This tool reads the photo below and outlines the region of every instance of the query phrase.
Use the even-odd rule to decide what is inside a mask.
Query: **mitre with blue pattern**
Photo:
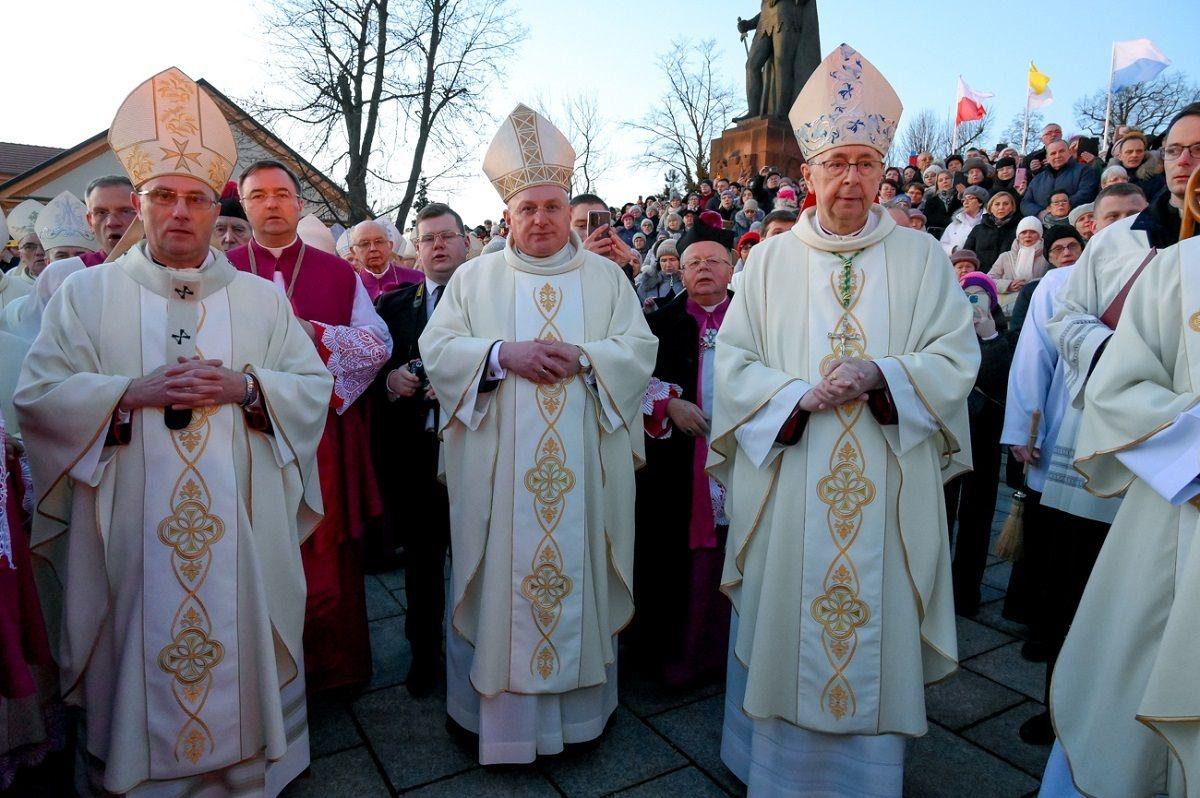
[[[568,139],[548,120],[523,104],[519,104],[507,117],[488,148],[483,164],[484,172],[505,202],[524,189],[541,185],[556,185],[569,193],[576,154]]]
[[[109,144],[136,187],[155,177],[167,175],[180,175],[193,177],[209,185],[219,194],[231,175],[237,160],[237,149],[228,123],[218,106],[207,93],[179,69],[172,67],[153,76],[134,89],[118,109],[108,132]]]
[[[43,247],[47,252],[58,247],[73,247],[88,250],[98,250],[97,241],[86,219],[87,210],[84,203],[69,191],[63,191],[48,203],[38,214],[36,222],[36,233]]]
[[[886,156],[896,132],[903,106],[892,86],[876,68],[854,48],[843,43],[820,63],[799,94],[789,113],[789,120],[805,160],[835,147],[851,145],[866,145]]]
[[[38,216],[44,208],[43,204],[35,200],[27,199],[16,206],[9,214],[7,220],[9,235],[19,243],[21,239],[31,234],[36,234],[36,225]]]

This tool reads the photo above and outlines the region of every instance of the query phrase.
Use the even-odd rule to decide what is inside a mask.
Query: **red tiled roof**
[[[7,175],[19,175],[38,165],[57,154],[63,152],[63,148],[55,147],[4,142],[0,142],[0,174]]]

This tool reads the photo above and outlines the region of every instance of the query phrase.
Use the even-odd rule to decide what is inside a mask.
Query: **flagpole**
[[[1027,88],[1027,100],[1025,108],[1021,152],[1023,154],[1027,154],[1027,146],[1029,123],[1029,116],[1031,96],[1030,92]]]
[[[1110,72],[1108,86],[1107,98],[1102,141],[1101,148],[1101,159],[1106,162],[1108,157],[1108,143],[1111,111],[1113,90],[1113,79],[1115,68],[1115,43],[1114,41],[1110,59]]]

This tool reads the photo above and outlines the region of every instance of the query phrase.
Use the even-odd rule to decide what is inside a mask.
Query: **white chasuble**
[[[544,385],[522,380],[516,382],[515,446],[512,562],[511,691],[519,693],[560,693],[578,687],[587,550],[585,429],[588,395],[581,374],[560,382]],[[514,304],[516,340],[584,341],[583,294],[578,269],[561,274],[547,275],[516,272]]]
[[[190,424],[179,430],[167,429],[161,411],[147,412],[142,443],[146,466],[143,551],[145,603],[142,616],[152,779],[171,778],[213,770],[213,762],[223,763],[240,759],[239,721],[238,582],[237,488],[233,471],[233,405],[193,410]],[[170,301],[140,286],[142,360],[145,374],[183,354],[232,362],[230,310],[225,287],[198,302],[194,288],[176,279]]]
[[[1075,466],[1086,478],[1086,489],[1104,497],[1126,493],[1094,567],[1055,668],[1049,702],[1061,751],[1069,762],[1069,775],[1080,793],[1105,798],[1166,794],[1174,798],[1192,795],[1200,777],[1200,670],[1196,668],[1200,599],[1200,500],[1196,494],[1200,465],[1200,436],[1194,432],[1200,399],[1200,239],[1190,238],[1160,252],[1144,271],[1129,294],[1120,321],[1087,384]]]
[[[932,238],[900,228],[877,206],[866,228],[859,236],[836,238],[820,232],[810,209],[790,232],[756,247],[716,341],[717,378],[709,472],[729,489],[730,527],[722,585],[738,615],[734,654],[746,672],[741,710],[757,722],[773,717],[807,730],[835,735],[922,734],[925,730],[924,685],[950,674],[957,662],[942,482],[962,472],[970,459],[965,399],[974,381],[979,355],[968,304],[943,253]],[[881,370],[896,413],[895,424],[881,425],[865,402],[807,414],[799,441],[786,447],[775,439],[799,400],[844,355],[873,361]]]
[[[804,522],[803,593],[800,640],[799,702],[816,702],[822,711],[836,720],[856,717],[860,704],[866,714],[874,714],[879,700],[879,669],[883,612],[882,591],[887,463],[887,443],[863,402],[844,405],[833,414],[835,423],[809,425],[806,490],[820,501],[806,503]],[[808,273],[809,361],[821,373],[828,372],[835,357],[874,359],[888,353],[888,299],[887,272],[882,249],[877,246],[849,259],[849,272],[835,253],[811,252]]]

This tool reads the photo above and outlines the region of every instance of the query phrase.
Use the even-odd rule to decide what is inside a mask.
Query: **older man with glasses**
[[[377,221],[363,221],[353,227],[350,232],[351,247],[359,277],[373,302],[386,292],[405,286],[421,282],[423,275],[419,270],[404,267],[394,262],[393,255],[394,249],[385,227]]]
[[[753,793],[902,794],[905,738],[926,733],[924,685],[952,674],[958,663],[943,483],[971,466],[966,400],[981,360],[970,311],[947,258],[933,237],[899,225],[875,200],[901,109],[899,98],[878,69],[845,43],[827,57],[798,96],[790,115],[805,162],[802,173],[816,201],[788,233],[766,239],[754,248],[716,342],[716,384],[709,472],[728,488],[730,525],[722,587],[733,601],[722,759]]]

